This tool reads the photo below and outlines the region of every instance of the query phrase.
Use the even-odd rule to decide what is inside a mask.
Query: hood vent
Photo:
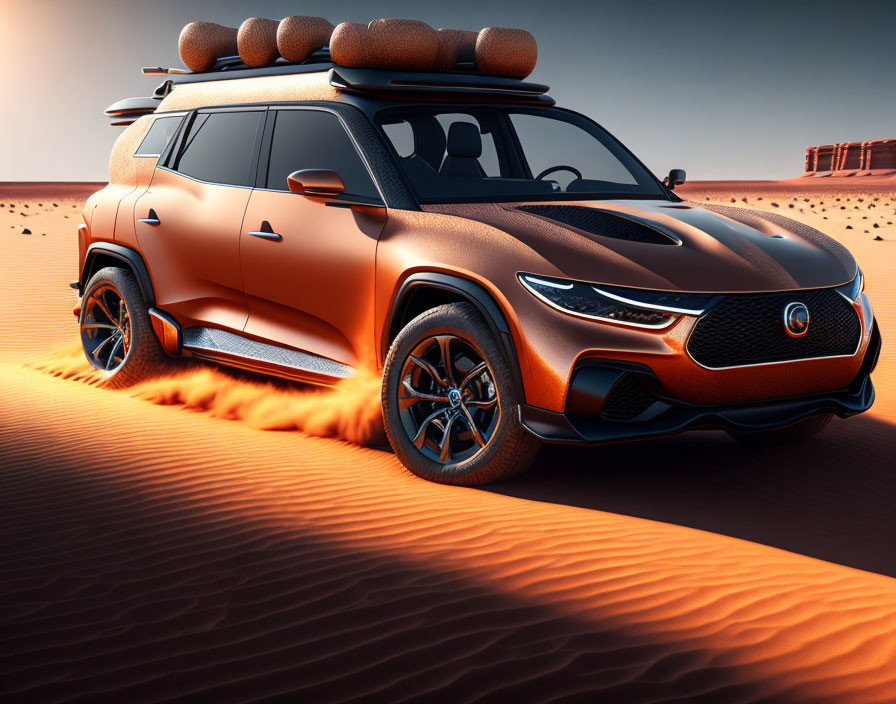
[[[673,234],[665,232],[656,226],[644,224],[638,220],[599,209],[577,206],[545,205],[533,205],[529,206],[519,206],[519,210],[549,219],[557,222],[595,235],[633,242],[663,245],[677,245],[682,242]]]

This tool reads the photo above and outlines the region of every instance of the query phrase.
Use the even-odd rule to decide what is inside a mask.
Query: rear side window
[[[135,153],[136,157],[158,157],[166,148],[174,135],[182,120],[182,116],[173,116],[169,117],[162,117],[156,118]]]
[[[287,191],[287,176],[295,171],[306,169],[328,169],[337,171],[342,179],[347,194],[379,199],[379,194],[361,157],[337,116],[328,112],[313,110],[278,110],[274,126],[266,188]]]
[[[195,116],[185,140],[175,170],[193,178],[214,183],[241,186],[253,185],[256,160],[256,149],[263,123],[264,111],[230,111],[228,112],[200,113]]]

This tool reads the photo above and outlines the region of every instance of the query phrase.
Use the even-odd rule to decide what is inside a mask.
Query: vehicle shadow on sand
[[[671,438],[590,448],[545,446],[533,466],[523,477],[485,488],[504,495],[628,515],[710,531],[896,578],[896,426],[869,415],[846,420],[834,419],[824,432],[806,442],[772,447],[741,446],[721,431],[695,432]]]

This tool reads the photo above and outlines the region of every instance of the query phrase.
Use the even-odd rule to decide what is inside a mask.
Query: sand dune
[[[315,429],[301,413],[345,406],[298,388],[196,367],[126,393],[81,384],[84,366],[72,355],[74,240],[70,203],[34,200],[26,218],[3,211],[0,268],[0,518],[3,562],[0,696],[6,701],[315,701],[366,700],[521,701],[891,702],[896,698],[896,579],[793,553],[820,554],[792,536],[841,536],[829,558],[846,560],[851,543],[864,567],[887,573],[887,547],[894,545],[893,502],[893,357],[884,356],[878,376],[879,401],[872,416],[842,422],[804,454],[743,451],[716,432],[660,441],[635,452],[546,452],[528,479],[486,491],[431,485],[408,475],[389,452],[296,432],[270,432],[264,427]],[[884,331],[893,324],[892,247],[848,241],[862,261]],[[323,410],[323,434],[349,437]],[[279,407],[280,421],[266,423],[268,401]],[[24,222],[47,237],[20,234]],[[843,468],[845,456],[864,469]]]

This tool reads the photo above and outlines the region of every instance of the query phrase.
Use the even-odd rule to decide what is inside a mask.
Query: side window
[[[399,157],[403,158],[407,158],[411,156],[415,153],[415,141],[414,132],[409,122],[405,120],[383,123],[382,127],[388,138],[394,147]]]
[[[179,172],[199,180],[228,185],[249,186],[255,169],[256,155],[256,144],[259,138],[264,116],[264,111],[230,111],[226,112],[200,113],[195,116],[175,168]]]
[[[360,156],[337,116],[329,112],[302,109],[298,110],[278,110],[274,128],[267,179],[267,188],[287,191],[287,176],[294,171],[306,169],[328,169],[337,171],[342,179],[347,194],[379,199],[379,194]]]
[[[182,116],[160,117],[155,119],[141,143],[133,156],[140,157],[157,157],[162,154],[174,135],[182,120]]]

